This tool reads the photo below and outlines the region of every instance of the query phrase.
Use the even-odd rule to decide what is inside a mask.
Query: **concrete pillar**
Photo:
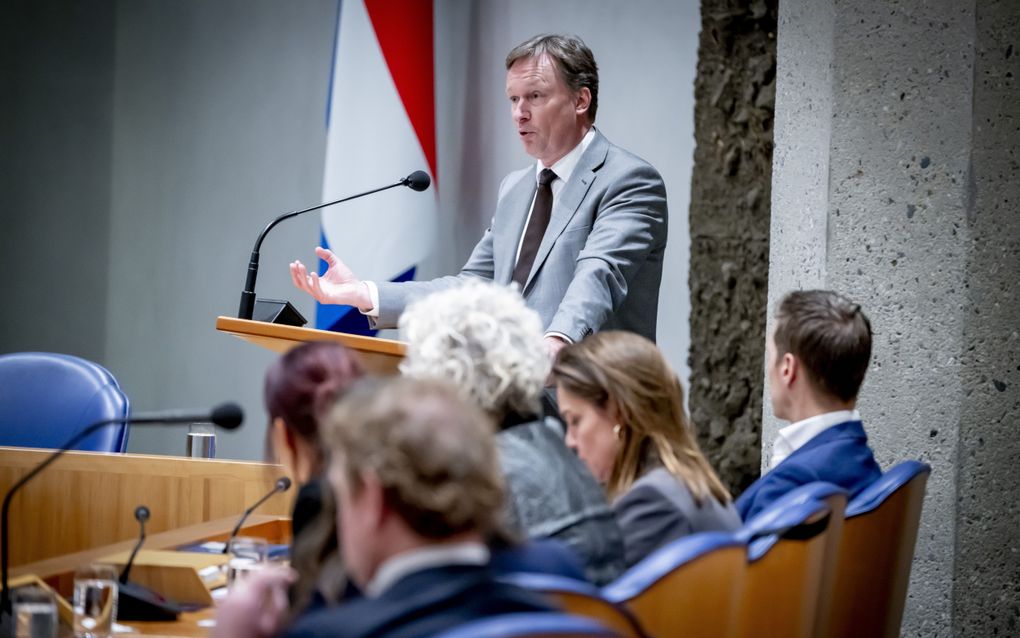
[[[1020,550],[1017,545],[1019,474],[1014,468],[1020,422],[1020,229],[1018,171],[1020,164],[1020,111],[1017,87],[1020,47],[1020,4],[1003,0],[936,0],[932,2],[785,0],[780,3],[768,308],[790,289],[820,287],[839,290],[864,306],[875,331],[874,357],[858,404],[877,456],[884,468],[905,459],[921,459],[932,466],[902,630],[910,636],[1015,635],[1020,621]],[[778,424],[768,408],[767,389],[762,458],[766,468]]]

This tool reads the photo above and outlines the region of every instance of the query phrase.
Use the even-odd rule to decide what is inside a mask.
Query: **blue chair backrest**
[[[0,445],[56,449],[90,424],[103,419],[126,418],[129,414],[129,401],[112,375],[102,366],[78,357],[60,354],[28,352],[0,355]],[[100,429],[76,445],[73,449],[109,452],[124,452],[127,446],[128,426],[122,423]]]
[[[437,635],[433,638],[485,638],[570,637],[617,638],[618,634],[591,619],[567,614],[551,612],[536,612],[534,613],[517,613],[495,616],[465,624]]]
[[[752,562],[757,560],[767,553],[781,538],[792,532],[797,532],[808,527],[818,527],[818,524],[809,524],[809,521],[816,520],[831,513],[829,507],[823,502],[815,500],[794,503],[782,509],[771,509],[759,513],[737,532],[738,537],[746,538],[748,545],[748,560]],[[829,522],[827,518],[819,521],[821,532],[827,527]]]
[[[846,499],[847,491],[827,482],[813,482],[793,489],[775,501],[744,524],[735,534],[749,545],[749,560],[756,560],[772,546],[784,532],[802,524],[812,516],[820,503],[826,503],[833,498]]]
[[[930,473],[932,467],[922,462],[910,460],[900,463],[889,470],[850,501],[846,510],[846,519],[871,512],[883,504],[886,499],[913,479],[922,474]]]
[[[526,589],[540,593],[555,603],[556,607],[572,614],[593,619],[612,629],[625,638],[644,638],[646,633],[632,613],[624,606],[615,604],[604,598],[600,589],[587,581],[546,573],[522,572],[503,575],[500,579]]]

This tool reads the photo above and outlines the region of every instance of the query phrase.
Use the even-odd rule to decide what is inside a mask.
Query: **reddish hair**
[[[304,440],[315,450],[321,450],[319,426],[319,417],[358,380],[364,376],[363,368],[352,352],[340,344],[329,342],[310,342],[294,348],[276,361],[266,373],[264,388],[265,406],[271,420],[279,418],[293,435]]]

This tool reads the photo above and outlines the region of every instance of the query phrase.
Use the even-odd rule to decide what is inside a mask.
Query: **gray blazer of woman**
[[[617,498],[613,506],[624,540],[626,567],[631,567],[656,549],[678,538],[695,532],[736,530],[741,524],[741,519],[732,502],[723,505],[713,498],[706,499],[699,508],[695,502],[687,486],[661,466],[647,472],[634,483],[629,490]]]

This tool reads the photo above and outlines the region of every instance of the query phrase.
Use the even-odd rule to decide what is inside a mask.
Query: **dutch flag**
[[[368,188],[393,182],[416,170],[426,170],[436,186],[436,162],[432,0],[389,1],[385,0],[340,0],[326,115],[327,139],[322,201],[332,200]],[[376,281],[413,280],[417,264],[433,249],[437,203],[435,187],[421,194],[402,187],[354,201],[322,214],[322,246],[333,250],[361,279]],[[352,307],[316,304],[316,328],[371,335],[366,319]],[[320,260],[319,275],[325,271],[325,263]]]

